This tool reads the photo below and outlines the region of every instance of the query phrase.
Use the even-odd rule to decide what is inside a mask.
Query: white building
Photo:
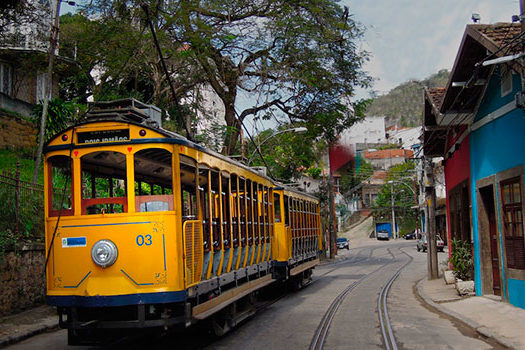
[[[350,128],[344,131],[340,136],[338,143],[342,145],[348,146],[357,151],[356,144],[382,144],[387,142],[385,134],[385,117],[379,117],[374,116],[370,117],[367,117],[351,126]]]
[[[412,149],[413,151],[415,145],[420,145],[421,141],[419,138],[422,132],[422,127],[407,128],[405,127],[397,128],[399,127],[395,126],[387,129],[386,133],[388,137],[387,139],[388,143],[396,144],[400,144],[403,149]]]
[[[193,106],[193,111],[196,117],[196,135],[202,139],[206,146],[216,151],[221,152],[224,141],[226,128],[225,113],[225,107],[222,101],[210,85],[206,84],[201,84],[196,86],[188,98],[186,102]]]

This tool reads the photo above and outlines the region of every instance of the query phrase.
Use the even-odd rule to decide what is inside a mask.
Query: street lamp
[[[247,161],[247,164],[250,165],[253,157],[258,150],[260,151],[260,147],[267,141],[272,138],[278,135],[283,133],[290,132],[299,134],[303,134],[307,132],[307,128],[305,127],[295,127],[297,128],[292,128],[279,131],[276,133],[271,135],[260,143],[259,146],[255,145],[256,149],[254,150],[250,156]]]

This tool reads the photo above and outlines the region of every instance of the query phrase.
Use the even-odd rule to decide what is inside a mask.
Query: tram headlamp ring
[[[109,266],[113,265],[116,260],[118,256],[118,250],[115,244],[110,240],[104,239],[98,241],[93,245],[91,253],[92,259],[95,263],[103,268],[109,267]]]

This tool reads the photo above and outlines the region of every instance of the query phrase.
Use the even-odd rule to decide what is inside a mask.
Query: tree
[[[109,5],[100,4],[96,9],[97,13],[91,18],[88,12],[61,15],[61,53],[66,56],[75,57],[81,68],[78,73],[62,82],[60,92],[62,98],[85,103],[91,94],[95,100],[109,100],[121,98],[133,97],[167,110],[169,114],[176,117],[184,115],[184,119],[177,120],[171,127],[180,132],[192,120],[191,109],[186,105],[180,113],[177,106],[199,82],[199,76],[192,73],[192,66],[184,57],[188,54],[183,46],[169,41],[161,21],[153,22],[158,39],[163,48],[163,58],[168,62],[172,79],[176,82],[175,87],[176,100],[172,97],[160,57],[157,52],[144,13],[140,8],[127,6],[117,1]]]
[[[223,153],[231,154],[235,148],[242,122],[248,116],[266,112],[266,117],[278,113],[293,122],[304,122],[318,134],[333,140],[336,135],[355,121],[354,115],[341,100],[342,97],[353,97],[355,86],[367,86],[370,80],[360,69],[367,55],[358,50],[355,41],[361,37],[363,31],[348,14],[348,10],[342,8],[333,0],[300,1],[266,0],[255,2],[248,0],[226,1],[222,0],[202,1],[181,0],[171,2],[163,10],[166,22],[171,24],[169,32],[175,42],[188,44],[192,54],[191,58],[204,74],[207,81],[224,103],[226,124],[232,131],[227,134]],[[240,91],[253,95],[254,104],[237,114],[235,108]]]
[[[209,84],[225,105],[226,138],[223,153],[232,155],[237,145],[242,121],[249,116],[261,116],[265,118],[275,118],[284,123],[293,122],[303,122],[317,135],[333,141],[338,133],[352,124],[358,117],[361,108],[359,103],[355,104],[357,111],[348,108],[342,98],[353,98],[355,86],[368,86],[371,79],[360,69],[368,55],[357,48],[356,42],[362,35],[362,30],[345,9],[341,8],[335,0],[298,1],[276,0],[263,0],[255,2],[248,0],[225,1],[221,0],[198,1],[194,0],[164,1],[119,1],[97,0],[92,8],[97,14],[98,21],[111,23],[112,18],[130,16],[142,23],[148,19],[136,12],[142,7],[151,14],[163,53],[168,58],[183,54],[185,63],[191,65],[190,74],[173,74],[175,68],[170,65],[170,72],[175,81],[174,85],[181,88],[177,94],[167,98],[180,100],[184,96],[185,78],[191,84],[198,82]],[[238,98],[242,92],[251,98],[249,105],[237,114]],[[152,54],[151,41],[144,38],[135,45],[146,47],[145,52]],[[135,43],[132,36],[127,42]]]
[[[284,132],[276,135],[273,129],[267,129],[256,136],[254,142],[260,146],[260,150],[265,160],[262,160],[252,144],[247,144],[246,153],[248,157],[254,156],[249,161],[249,165],[254,166],[268,166],[271,174],[276,178],[288,182],[295,180],[310,169],[318,165],[317,160],[321,158],[321,153],[325,148],[322,141],[316,141],[314,135],[307,133],[302,135],[291,132]],[[279,129],[285,130],[291,126],[284,126]]]

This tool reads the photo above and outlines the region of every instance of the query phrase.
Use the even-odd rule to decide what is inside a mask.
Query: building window
[[[521,269],[525,269],[525,251],[523,233],[522,197],[521,177],[516,177],[505,181],[501,182],[502,209],[503,211],[503,225],[505,240],[506,260],[509,268]]]
[[[513,87],[512,80],[512,70],[509,68],[503,68],[501,72],[501,95],[502,97],[512,92]]]
[[[10,96],[12,91],[11,89],[12,87],[12,74],[13,76],[12,67],[9,65],[4,63],[0,63],[0,92]]]
[[[470,202],[469,198],[470,198],[467,179],[452,189],[449,193],[450,226],[452,240],[453,238],[459,239],[471,243],[470,230],[470,215],[469,210]]]

